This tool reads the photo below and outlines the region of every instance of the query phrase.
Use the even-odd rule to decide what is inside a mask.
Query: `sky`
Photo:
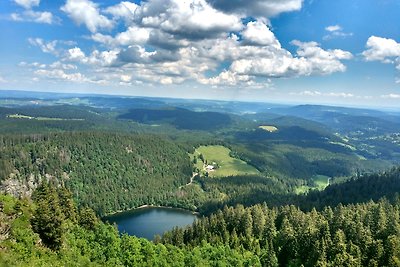
[[[121,1],[109,0],[98,1],[83,0],[0,0],[0,90],[16,90],[127,95],[270,102],[279,103],[312,103],[370,107],[400,107],[400,1],[395,0],[174,0]]]

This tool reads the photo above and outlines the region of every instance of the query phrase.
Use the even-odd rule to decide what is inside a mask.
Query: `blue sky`
[[[143,96],[155,96],[295,103],[313,103],[361,106],[400,107],[400,29],[398,25],[400,14],[400,0],[246,0],[154,0],[142,1],[38,0],[2,0],[0,4],[0,89],[85,93],[119,94]]]

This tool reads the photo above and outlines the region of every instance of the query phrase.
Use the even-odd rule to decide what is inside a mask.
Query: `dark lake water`
[[[153,207],[149,207],[117,214],[106,218],[105,220],[111,223],[116,223],[118,226],[118,230],[122,233],[126,232],[130,235],[134,235],[138,237],[143,237],[152,241],[155,235],[161,235],[165,232],[177,226],[181,227],[189,225],[193,223],[197,216],[188,211],[177,209]]]

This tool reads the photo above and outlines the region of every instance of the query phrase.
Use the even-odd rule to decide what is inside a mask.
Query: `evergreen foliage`
[[[179,247],[171,245],[156,244],[144,239],[126,235],[120,235],[114,226],[105,224],[95,217],[91,218],[95,221],[89,228],[87,224],[76,223],[61,212],[56,215],[37,216],[42,209],[41,202],[53,202],[52,208],[62,212],[66,210],[61,201],[55,201],[57,191],[54,186],[45,183],[40,186],[35,194],[35,206],[24,200],[18,200],[12,197],[0,194],[0,266],[147,266],[261,266],[258,257],[251,252],[232,249],[225,245],[214,246],[204,241],[193,249],[186,247]],[[62,238],[49,241],[49,236],[53,238],[56,225],[51,223],[48,219],[54,219],[61,222],[63,226]],[[77,212],[78,222],[84,222],[88,213],[95,214],[86,208]],[[34,231],[40,231],[39,235]]]
[[[400,253],[400,231],[399,202],[392,204],[383,198],[378,202],[371,201],[367,203],[347,206],[340,205],[334,208],[328,206],[319,212],[314,209],[309,212],[304,212],[294,206],[283,206],[279,208],[270,208],[265,204],[259,204],[245,209],[241,204],[234,207],[225,207],[208,217],[202,218],[186,229],[177,228],[165,234],[162,238],[163,244],[172,244],[180,247],[195,248],[204,242],[208,242],[216,246],[227,246],[231,249],[250,252],[258,257],[259,262],[264,266],[398,266]]]
[[[180,202],[177,192],[178,188],[188,182],[192,174],[192,167],[187,152],[170,141],[151,135],[123,135],[107,133],[89,132],[81,133],[67,133],[10,137],[0,139],[0,180],[12,179],[32,188],[43,180],[51,180],[56,183],[65,184],[72,192],[79,205],[89,206],[95,210],[97,214],[105,214],[121,210],[131,209],[146,204],[169,205],[186,207],[184,201]]]

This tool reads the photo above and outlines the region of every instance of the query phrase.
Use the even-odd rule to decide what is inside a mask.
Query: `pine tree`
[[[62,247],[63,233],[63,225],[64,217],[60,208],[58,196],[54,187],[48,183],[44,182],[37,189],[34,198],[36,206],[31,222],[33,230],[38,233],[44,245],[54,250],[58,250]]]

